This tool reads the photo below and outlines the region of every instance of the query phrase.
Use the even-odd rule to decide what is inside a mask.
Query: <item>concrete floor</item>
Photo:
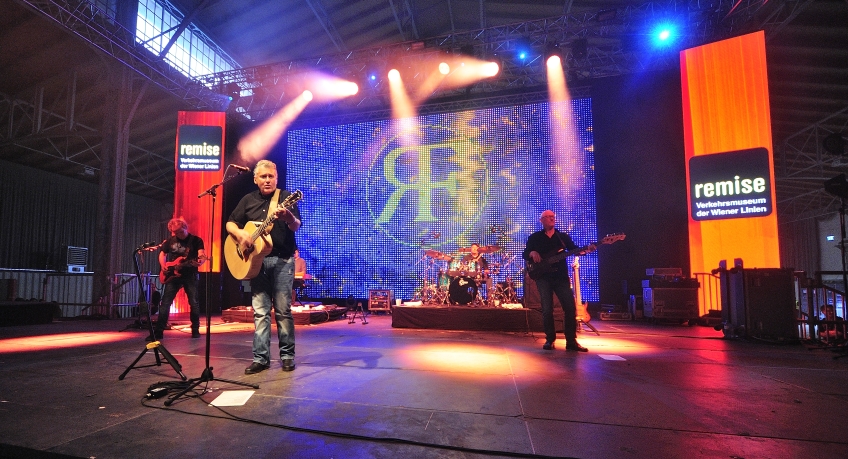
[[[209,391],[178,399],[168,408],[163,399],[144,400],[150,384],[180,381],[170,364],[131,369],[123,381],[117,378],[145,348],[145,330],[122,330],[130,320],[73,321],[0,328],[0,457],[173,458],[216,457],[250,458],[547,457],[606,458],[848,458],[848,358],[834,360],[835,352],[800,345],[778,345],[725,339],[710,327],[593,321],[601,336],[582,331],[579,338],[590,353],[565,352],[561,336],[556,350],[542,351],[542,334],[392,329],[390,315],[371,315],[366,324],[344,320],[297,328],[297,369],[283,373],[278,362],[262,374],[247,376],[242,372],[251,361],[252,324],[223,324],[219,317],[212,317],[210,364],[214,377],[260,385],[242,406],[215,407],[209,404],[224,392],[253,389],[216,380],[208,384]],[[163,343],[190,379],[202,376],[206,339],[192,339],[187,329],[167,331]],[[156,363],[152,350],[144,355],[138,365]]]

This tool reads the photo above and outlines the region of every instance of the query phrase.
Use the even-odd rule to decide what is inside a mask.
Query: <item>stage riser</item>
[[[392,328],[398,328],[485,331],[543,332],[541,311],[535,309],[472,308],[468,307],[400,307],[394,306],[392,310]],[[563,330],[562,310],[555,310],[555,326],[558,333]]]

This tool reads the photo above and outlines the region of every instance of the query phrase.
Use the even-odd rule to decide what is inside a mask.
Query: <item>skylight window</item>
[[[232,70],[240,67],[237,62],[233,59],[199,29],[194,24],[190,24],[180,35],[176,41],[168,50],[165,60],[182,73],[192,78],[228,70]],[[139,0],[138,17],[136,32],[136,40],[141,43],[152,52],[159,55],[177,31],[184,15],[166,0]]]

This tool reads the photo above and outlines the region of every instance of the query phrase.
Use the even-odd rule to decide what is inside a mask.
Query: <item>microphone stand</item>
[[[153,366],[161,366],[160,353],[180,377],[184,382],[187,378],[181,371],[181,366],[178,362],[162,343],[154,338],[154,341],[147,344],[140,354],[124,372],[119,376],[118,380],[123,380],[129,371],[135,368],[141,368]],[[139,255],[142,251],[150,251],[158,249],[161,245],[149,247],[145,245],[135,249],[133,257],[136,277],[139,285],[139,299],[138,306],[139,310],[146,309],[148,325],[151,337],[155,337],[150,307],[146,300],[143,282],[140,274]],[[154,352],[156,363],[147,365],[135,366],[151,348]]]
[[[210,365],[211,323],[211,309],[209,300],[211,292],[209,277],[207,275],[206,284],[206,331],[205,368],[199,378],[193,378],[189,380],[189,385],[164,401],[164,406],[169,406],[175,401],[202,383],[213,381],[217,381],[259,389],[259,385],[224,379],[214,377],[213,373],[213,369]],[[218,188],[245,170],[237,168],[238,174],[227,177],[225,169],[224,179],[219,183],[214,185],[197,197],[201,198],[208,195],[212,196],[210,215],[211,216],[209,229],[208,240],[211,245],[213,240],[215,208]],[[207,256],[207,262],[212,262],[212,258]],[[209,273],[213,272],[210,265]]]

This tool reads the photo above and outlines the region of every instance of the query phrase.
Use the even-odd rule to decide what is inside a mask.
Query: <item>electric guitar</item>
[[[568,251],[563,248],[553,252],[543,255],[541,260],[537,264],[531,260],[527,260],[525,265],[528,274],[533,280],[537,280],[544,275],[555,271],[554,264],[559,262],[570,256],[584,253],[589,251],[589,246],[594,245],[599,245],[610,244],[625,239],[626,235],[622,233],[614,233],[606,236],[596,243],[581,247]]]
[[[254,222],[247,222],[243,229],[251,233],[251,247],[243,251],[236,240],[229,234],[224,242],[224,255],[229,270],[234,277],[239,280],[250,280],[258,274],[262,266],[262,260],[273,250],[272,241],[269,235],[273,223],[276,218],[276,212],[271,212],[269,216],[258,225]],[[288,196],[278,205],[277,209],[282,208],[290,209],[303,198],[302,192],[298,190]]]
[[[206,256],[201,256],[197,258],[187,259],[187,256],[181,256],[170,262],[166,262],[164,268],[160,270],[159,279],[162,284],[166,284],[173,280],[182,276],[181,269],[191,266],[199,266],[200,262],[207,260]]]
[[[588,312],[588,304],[582,300],[580,288],[579,265],[579,257],[575,257],[572,264],[573,272],[572,280],[573,284],[573,291],[575,296],[576,312],[576,319],[580,322],[586,323],[590,322],[591,318],[590,314]]]

